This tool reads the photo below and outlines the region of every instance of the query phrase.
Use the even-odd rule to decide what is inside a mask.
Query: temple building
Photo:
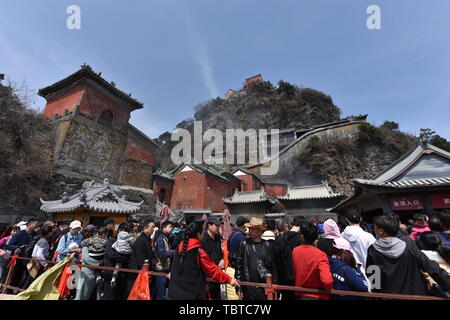
[[[154,195],[154,199],[166,204],[173,210],[182,211],[182,214],[197,215],[221,214],[227,207],[222,201],[224,197],[231,196],[235,190],[240,188],[242,180],[237,177],[220,165],[212,164],[182,164],[170,172],[163,172],[159,171],[154,174],[154,183],[153,187]]]
[[[40,210],[48,214],[51,214],[53,219],[57,222],[69,222],[75,220],[81,221],[84,226],[91,224],[99,226],[103,225],[103,221],[108,217],[112,218],[118,223],[126,222],[129,215],[139,212],[141,206],[143,201],[139,203],[127,201],[125,196],[119,197],[115,191],[119,191],[120,187],[110,185],[106,178],[103,183],[86,182],[83,186],[83,189],[70,197],[66,192],[61,199],[52,201],[45,201],[41,199],[41,205]]]
[[[53,153],[54,163],[54,173],[57,178],[67,183],[80,185],[85,180],[102,180],[107,177],[112,183],[123,184],[150,189],[152,185],[152,176],[156,160],[156,154],[159,147],[155,142],[129,123],[131,112],[143,108],[143,104],[126,93],[116,88],[114,82],[109,82],[102,78],[100,73],[96,73],[87,65],[83,65],[80,70],[49,86],[39,90],[39,95],[45,98],[47,102],[43,114],[53,120],[55,141]]]
[[[302,215],[308,218],[314,218],[322,221],[328,218],[336,218],[335,214],[326,210],[336,205],[343,199],[343,194],[334,192],[325,182],[320,185],[293,187],[286,184],[266,183],[255,173],[242,168],[237,168],[230,172],[220,165],[192,164],[183,164],[170,172],[157,171],[154,175],[154,199],[160,203],[168,205],[172,212],[178,212],[182,215],[192,215],[196,216],[211,215],[221,215],[225,209],[229,209],[231,216],[231,222],[235,222],[237,216],[241,215],[251,217],[284,219]]]
[[[397,161],[386,170],[373,179],[353,179],[355,190],[353,196],[343,201],[330,210],[339,214],[351,209],[358,209],[362,214],[364,219],[370,221],[375,216],[393,211],[404,221],[410,218],[416,213],[424,212],[431,216],[437,211],[450,208],[450,153],[432,145],[428,144],[418,146]]]
[[[291,219],[297,216],[303,216],[309,219],[314,219],[318,221],[323,221],[329,218],[336,219],[336,215],[327,211],[341,201],[345,196],[341,193],[335,193],[325,182],[320,185],[293,187],[287,185],[277,184],[265,184],[262,189],[253,191],[237,191],[230,197],[224,199],[224,203],[228,206],[231,213],[234,217],[241,215],[248,216],[254,216],[260,218],[268,218],[287,219]]]

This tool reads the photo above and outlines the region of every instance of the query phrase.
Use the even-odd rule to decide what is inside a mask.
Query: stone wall
[[[150,188],[153,184],[153,166],[147,164],[140,161],[128,158],[124,164],[124,174],[122,179],[122,183],[127,185],[131,185],[144,188]]]
[[[70,120],[70,124],[63,120],[55,122],[56,137],[62,137],[57,139],[61,145],[55,145],[55,173],[70,178],[82,180],[89,180],[94,179],[102,181],[104,178],[108,178],[111,183],[119,184],[125,158],[127,141],[126,133],[115,130],[99,124],[82,114],[75,113]]]
[[[279,170],[277,174],[270,176],[262,176],[262,179],[267,182],[276,183],[289,183],[295,186],[299,186],[321,184],[323,178],[317,176],[312,173],[304,166],[299,163],[298,159],[298,155],[304,153],[307,148],[311,138],[317,137],[322,141],[331,141],[344,138],[346,139],[350,139],[354,138],[358,131],[358,126],[365,122],[359,121],[348,124],[339,125],[326,129],[318,129],[300,138],[299,141],[281,152],[279,158]],[[260,168],[256,167],[251,170],[259,173]]]

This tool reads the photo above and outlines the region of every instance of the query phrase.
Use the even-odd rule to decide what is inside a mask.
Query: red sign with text
[[[438,194],[436,195],[430,195],[430,199],[432,203],[433,208],[440,209],[446,209],[450,208],[450,194]]]
[[[390,205],[392,210],[416,210],[423,209],[423,206],[422,201],[419,196],[408,196],[406,197],[390,198]]]

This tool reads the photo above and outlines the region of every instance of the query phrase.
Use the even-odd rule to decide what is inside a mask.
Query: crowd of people
[[[238,216],[231,232],[224,241],[222,221],[214,215],[203,221],[197,221],[190,215],[183,224],[169,221],[158,223],[151,219],[139,222],[133,220],[118,225],[108,217],[101,226],[88,225],[83,227],[80,221],[57,224],[53,221],[38,222],[34,219],[14,225],[0,225],[0,282],[5,283],[8,273],[8,267],[13,255],[57,262],[71,255],[76,263],[139,270],[147,263],[150,270],[166,274],[153,276],[149,284],[152,300],[207,300],[265,300],[267,293],[264,288],[238,284],[244,282],[265,283],[267,275],[271,275],[273,283],[329,291],[333,289],[347,291],[393,293],[429,296],[450,297],[450,211],[442,211],[431,217],[420,213],[404,223],[394,212],[373,218],[373,223],[365,223],[357,210],[351,210],[345,214],[345,224],[329,219],[322,223],[299,216],[289,223]],[[125,300],[137,278],[137,273],[81,267],[79,284],[62,299],[81,300]],[[11,280],[11,286],[25,289],[53,264],[42,261],[17,260]],[[280,291],[276,298],[283,300],[365,299],[364,297],[322,292]]]

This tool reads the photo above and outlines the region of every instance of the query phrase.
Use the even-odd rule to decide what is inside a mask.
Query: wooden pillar
[[[381,204],[383,212],[383,214],[387,214],[389,212],[393,210],[391,209],[388,195],[384,194],[379,194],[377,196]]]

